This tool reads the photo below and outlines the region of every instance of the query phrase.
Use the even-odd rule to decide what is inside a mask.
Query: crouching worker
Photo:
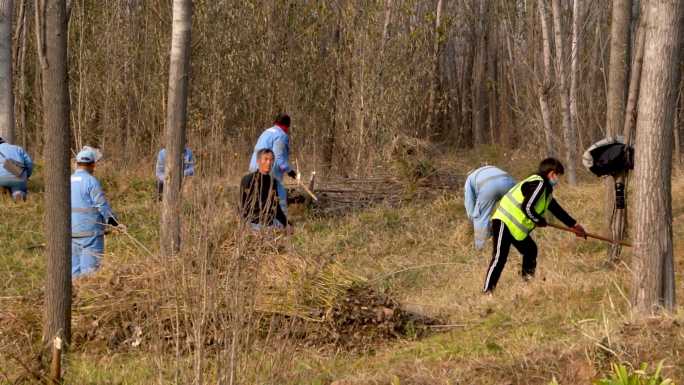
[[[468,217],[473,223],[474,229],[474,240],[476,249],[482,249],[491,232],[491,218],[492,212],[499,201],[516,183],[515,179],[510,175],[504,171],[494,166],[485,166],[477,169],[470,173],[466,180],[464,190],[465,209]]]
[[[552,195],[554,187],[559,183],[561,176],[564,172],[564,168],[559,160],[552,158],[547,158],[540,163],[538,173],[532,175],[515,185],[501,200],[499,206],[492,217],[493,255],[485,279],[483,290],[485,294],[491,294],[495,288],[506,263],[511,244],[522,254],[522,278],[528,280],[535,275],[537,252],[537,246],[530,234],[535,227],[543,227],[547,225],[544,215],[547,209],[557,218],[568,227],[572,228],[578,237],[586,238],[586,232],[555,200]]]
[[[274,177],[270,175],[274,160],[274,154],[272,150],[268,149],[259,149],[256,155],[257,171],[248,174],[242,178],[241,185],[241,191],[240,212],[243,219],[250,224],[251,228],[257,230],[267,227],[282,227],[282,223],[288,228],[292,225],[287,221],[287,217],[279,203],[279,199],[277,188],[278,183]]]
[[[76,155],[77,168],[71,177],[71,204],[72,210],[71,214],[72,238],[72,278],[74,278],[94,272],[99,268],[101,258],[104,252],[104,241],[105,225],[120,226],[112,211],[99,182],[93,175],[96,162],[102,157],[98,150],[86,146]]]
[[[4,139],[0,137],[0,188],[10,193],[11,197],[15,202],[26,200],[28,191],[27,184],[28,180],[32,174],[33,168],[33,163],[31,158],[21,147],[7,143]]]

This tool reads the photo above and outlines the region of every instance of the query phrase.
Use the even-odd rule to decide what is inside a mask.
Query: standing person
[[[264,227],[280,227],[284,226],[289,227],[288,220],[279,202],[279,198],[277,194],[277,182],[271,174],[272,168],[274,161],[274,154],[272,150],[265,148],[257,151],[257,171],[248,174],[243,177],[241,182],[240,203],[240,213],[243,219],[250,223],[253,229],[258,230]]]
[[[119,223],[114,215],[106,198],[99,182],[93,175],[96,163],[101,157],[98,150],[86,146],[76,155],[77,168],[71,177],[71,203],[72,211],[71,215],[72,239],[72,278],[74,278],[94,272],[99,268],[101,258],[104,252],[104,234],[105,224],[117,227]]]
[[[474,240],[476,249],[482,249],[491,232],[491,215],[496,205],[499,201],[516,183],[515,179],[510,175],[504,171],[494,166],[483,166],[471,172],[466,179],[464,190],[464,204],[468,218],[473,222],[474,230]]]
[[[33,163],[31,158],[21,147],[7,143],[4,139],[0,137],[0,187],[11,195],[12,199],[16,202],[20,200],[25,201],[27,197],[28,190],[27,185],[28,180],[32,174],[33,168]]]
[[[155,171],[157,180],[157,197],[159,201],[161,201],[163,192],[165,173],[165,167],[166,151],[163,147],[159,152],[157,158]],[[194,176],[194,167],[195,161],[191,149],[186,146],[183,153],[183,173],[184,177],[190,176]]]
[[[521,273],[524,280],[530,280],[534,276],[536,267],[537,245],[529,234],[537,227],[543,227],[547,225],[544,215],[547,209],[564,224],[573,230],[578,237],[586,238],[586,233],[583,227],[574,220],[556,201],[552,195],[554,187],[558,185],[561,176],[564,172],[564,167],[559,160],[552,158],[547,158],[540,163],[538,172],[528,177],[514,186],[502,199],[493,216],[492,226],[493,244],[493,255],[485,279],[483,293],[491,295],[496,286],[507,260],[511,244],[522,254],[522,269]]]
[[[278,194],[280,207],[287,216],[287,192],[283,183],[283,178],[285,174],[296,180],[297,174],[291,167],[289,163],[289,136],[291,120],[289,116],[285,114],[278,114],[274,121],[274,125],[263,132],[258,139],[251,158],[249,169],[250,173],[258,170],[257,159],[257,154],[260,149],[269,149],[274,153],[275,161],[271,173],[277,182],[276,186]]]

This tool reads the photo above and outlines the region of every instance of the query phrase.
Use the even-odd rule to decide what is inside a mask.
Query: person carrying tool
[[[265,227],[290,227],[287,217],[278,201],[277,186],[278,183],[271,173],[274,162],[274,154],[272,150],[265,148],[257,151],[257,171],[247,174],[242,178],[240,193],[241,198],[240,203],[240,211],[241,217],[249,223],[254,230],[259,230]]]
[[[27,185],[28,180],[32,174],[33,168],[33,163],[31,158],[21,147],[7,143],[4,139],[0,137],[0,187],[11,195],[12,199],[16,202],[20,200],[25,201],[27,197],[28,190]]]
[[[114,215],[99,182],[93,175],[96,163],[102,156],[99,150],[86,146],[76,155],[77,168],[71,176],[71,225],[72,247],[72,279],[94,272],[99,268],[101,258],[104,252],[104,241],[105,225],[123,228]]]
[[[158,202],[162,200],[165,175],[165,169],[166,151],[163,147],[159,152],[157,158],[155,170],[157,181],[157,196]],[[194,175],[194,169],[195,161],[191,150],[187,145],[183,152],[183,176],[185,177]]]
[[[257,156],[258,151],[262,149],[270,149],[274,155],[274,162],[271,174],[276,180],[276,187],[278,194],[280,207],[285,215],[287,215],[287,192],[283,183],[283,178],[285,174],[297,180],[297,172],[292,169],[289,163],[289,137],[291,120],[289,116],[285,114],[278,114],[274,120],[274,125],[263,132],[258,139],[253,152],[250,162],[249,170],[251,173],[258,171]]]
[[[476,249],[482,249],[486,241],[490,234],[491,226],[491,214],[499,200],[514,186],[516,182],[514,178],[504,171],[494,166],[483,166],[471,172],[467,177],[464,188],[464,205],[468,218],[473,222],[474,230],[474,240]]]
[[[547,209],[579,237],[586,238],[586,233],[583,227],[574,220],[555,200],[552,195],[554,186],[557,186],[564,171],[564,167],[559,160],[552,158],[547,158],[540,163],[538,172],[528,177],[514,186],[501,200],[499,206],[493,215],[492,226],[493,244],[492,259],[487,270],[483,290],[485,294],[491,295],[496,286],[507,260],[511,244],[522,254],[522,278],[527,281],[533,278],[536,268],[537,246],[529,234],[537,227],[543,227],[547,225],[544,215]]]

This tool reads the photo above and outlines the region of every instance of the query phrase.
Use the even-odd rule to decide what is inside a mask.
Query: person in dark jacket
[[[274,163],[274,154],[272,150],[266,148],[258,150],[256,156],[257,170],[243,177],[241,183],[241,189],[240,212],[243,219],[250,224],[253,229],[258,230],[265,227],[276,227],[289,226],[287,217],[279,203],[279,198],[277,190],[277,180],[270,174]]]
[[[529,280],[534,276],[536,267],[537,245],[530,236],[535,227],[545,227],[547,223],[544,214],[548,210],[565,225],[573,230],[578,237],[586,238],[586,233],[583,227],[564,210],[552,196],[554,186],[557,186],[565,169],[559,160],[552,158],[547,158],[540,163],[538,172],[528,177],[514,186],[501,200],[492,218],[493,252],[491,261],[487,270],[483,290],[484,294],[491,294],[495,288],[506,263],[511,244],[522,254],[522,279]]]

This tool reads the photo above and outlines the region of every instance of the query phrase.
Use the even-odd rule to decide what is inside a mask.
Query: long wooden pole
[[[598,235],[590,233],[586,233],[587,237],[595,239],[600,240],[614,244],[618,244],[629,247],[632,247],[632,244],[626,241],[620,241],[612,239]],[[575,233],[572,229],[562,226],[551,223],[548,223],[548,226],[554,228],[565,231]]]

